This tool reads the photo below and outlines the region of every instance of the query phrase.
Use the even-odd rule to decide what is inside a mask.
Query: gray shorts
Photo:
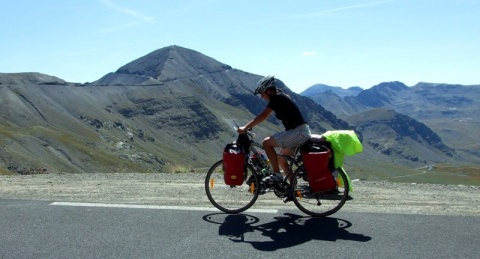
[[[303,144],[308,140],[310,139],[311,133],[310,129],[307,123],[302,125],[297,127],[297,128],[282,132],[277,133],[272,136],[274,138],[281,148],[290,148],[302,145]]]

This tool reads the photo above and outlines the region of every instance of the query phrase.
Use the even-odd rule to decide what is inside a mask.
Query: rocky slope
[[[434,145],[428,145],[423,144],[417,153],[421,154],[420,150],[434,151],[439,146],[447,146],[459,156],[451,156],[449,152],[438,153],[437,157],[430,156],[430,161],[452,160],[448,157],[455,157],[455,161],[459,163],[480,163],[479,145],[480,117],[476,111],[480,106],[480,85],[469,86],[446,84],[419,83],[411,88],[400,82],[385,82],[355,94],[351,94],[343,98],[329,90],[337,87],[328,87],[307,89],[304,93],[323,105],[337,115],[352,124],[372,124],[376,121],[382,121],[382,118],[375,118],[371,116],[381,113],[373,111],[368,112],[368,121],[362,121],[362,117],[366,115],[368,110],[381,109],[392,110],[404,116],[395,116],[399,119],[394,123],[400,125],[407,116],[410,122],[416,120],[416,124],[423,124],[429,128],[415,134],[433,133],[429,138],[438,143]],[[370,132],[364,132],[367,128],[363,127],[362,133],[377,138],[378,129]],[[414,127],[403,132],[407,135],[398,134],[401,137],[408,137]],[[409,147],[401,144],[400,149]],[[371,144],[376,145],[374,139]]]
[[[236,138],[233,126],[247,122],[263,109],[265,104],[261,99],[252,95],[256,83],[262,76],[253,74],[236,69],[193,50],[177,46],[170,46],[155,51],[122,66],[117,70],[92,83],[82,84],[70,83],[56,77],[37,73],[0,74],[0,174],[18,173],[23,174],[53,173],[140,172],[184,172],[206,167],[221,158],[223,147]],[[478,136],[475,126],[462,128],[464,136],[453,147],[452,142],[437,142],[434,134],[427,135],[417,131],[425,128],[403,116],[394,116],[412,127],[394,127],[394,121],[371,119],[367,122],[378,121],[385,130],[377,131],[397,133],[400,139],[393,139],[395,146],[390,152],[380,152],[387,143],[379,140],[382,135],[370,135],[375,127],[364,125],[354,118],[350,118],[365,132],[357,131],[360,136],[367,135],[363,153],[346,160],[346,168],[362,179],[411,175],[414,168],[428,166],[433,171],[437,170],[434,178],[422,178],[423,182],[445,182],[466,183],[479,180],[477,167],[459,165],[457,157],[449,155],[449,146],[465,160],[478,159]],[[458,111],[440,108],[442,102],[437,104],[435,112],[458,119],[458,125],[474,125],[477,120],[461,120],[469,111],[476,118],[470,107],[476,104],[475,100],[469,104],[470,97],[454,96],[448,87],[439,86],[444,93],[430,93],[429,89],[436,86],[426,85],[415,89],[415,95],[410,95],[411,90],[400,85],[387,83],[373,88],[386,103],[397,104],[405,103],[403,107],[407,110],[409,98],[420,99],[435,94],[447,103],[461,107]],[[354,127],[311,99],[292,92],[282,81],[278,81],[279,87],[299,104],[314,133],[321,133],[327,130],[348,129]],[[254,129],[259,141],[272,132],[283,130],[279,122],[272,115],[269,121]],[[423,123],[433,129],[432,123],[438,126],[446,125],[445,121],[430,120]],[[450,129],[443,131],[434,131],[443,141]],[[346,112],[357,107],[353,101]],[[414,112],[426,116],[427,112]],[[401,100],[397,92],[404,94]],[[471,90],[469,94],[474,96],[475,91]],[[431,165],[439,161],[443,163]]]
[[[236,123],[242,124],[252,119],[266,104],[252,93],[260,76],[238,70],[195,51],[177,46],[170,46],[150,53],[119,68],[116,72],[110,73],[93,83],[83,84],[68,83],[55,77],[37,73],[0,74],[0,105],[3,111],[0,115],[0,169],[2,173],[15,172],[24,174],[44,172],[153,172],[179,170],[188,171],[192,168],[210,165],[221,157],[223,147],[236,138],[233,127]],[[320,132],[330,129],[349,129],[348,124],[308,98],[294,94],[279,80],[279,86],[293,97],[301,106],[313,130]],[[260,139],[271,133],[283,129],[273,115],[270,121],[255,129]]]

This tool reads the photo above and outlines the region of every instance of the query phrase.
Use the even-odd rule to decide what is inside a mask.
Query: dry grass
[[[194,169],[193,169],[189,166],[184,165],[180,164],[170,164],[166,166],[165,171],[167,173],[177,173],[175,174],[181,173],[185,173],[194,172]]]

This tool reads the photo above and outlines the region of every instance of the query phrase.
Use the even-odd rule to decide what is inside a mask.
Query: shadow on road
[[[256,249],[264,251],[273,251],[279,249],[295,246],[313,240],[334,241],[339,240],[346,240],[362,242],[370,241],[371,237],[361,234],[351,233],[347,230],[352,224],[345,220],[330,217],[318,218],[306,217],[286,212],[283,216],[275,217],[273,221],[256,225],[260,221],[257,217],[245,214],[238,214],[234,215],[221,213],[216,213],[203,216],[204,220],[211,223],[219,224],[219,235],[225,236],[234,242],[250,243]],[[246,236],[245,233],[251,233]]]

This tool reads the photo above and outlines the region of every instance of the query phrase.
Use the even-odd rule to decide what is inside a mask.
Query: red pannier
[[[236,185],[242,185],[244,179],[245,161],[245,153],[243,147],[235,143],[231,143],[226,146],[223,153],[223,164],[224,178],[225,184],[233,186]]]
[[[326,191],[336,189],[336,183],[329,165],[332,155],[331,151],[326,147],[322,145],[316,144],[309,144],[306,148],[302,149],[302,154],[304,167],[307,173],[308,180],[311,188],[312,192]]]

